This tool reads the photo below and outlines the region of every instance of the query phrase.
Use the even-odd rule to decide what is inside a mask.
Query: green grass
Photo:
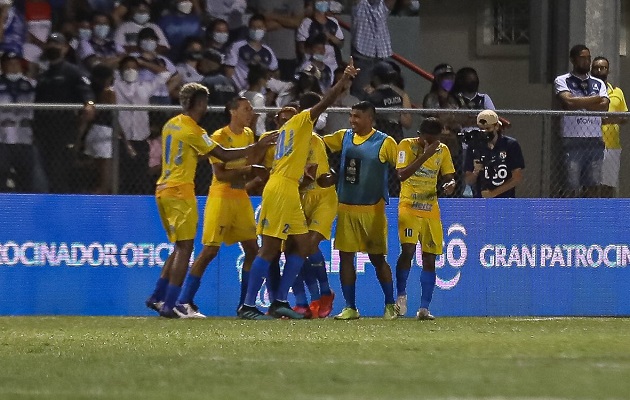
[[[72,317],[2,317],[0,321],[0,399],[308,399],[630,399],[630,320],[609,318],[518,319],[502,318],[443,318],[433,321],[363,319],[349,322],[327,320],[305,321],[243,321],[232,319],[213,319],[190,321],[147,318]]]

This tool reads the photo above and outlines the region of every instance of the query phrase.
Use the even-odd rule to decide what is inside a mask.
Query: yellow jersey
[[[262,165],[267,168],[271,168],[273,164],[275,152],[275,147],[268,147],[267,149],[264,158],[263,157]],[[277,129],[272,131],[265,132],[259,137],[259,141],[263,139],[265,137],[271,134],[278,133]]]
[[[423,163],[417,171],[406,180],[401,183],[401,187],[399,203],[399,209],[424,218],[439,219],[440,215],[439,207],[437,199],[437,183],[439,175],[455,174],[455,171],[450,152],[446,144],[440,143],[436,153]],[[424,150],[419,138],[408,138],[402,140],[398,146],[398,158],[396,166],[397,169],[406,167],[414,161]]]
[[[384,163],[387,162],[394,166],[396,165],[397,144],[394,138],[388,136],[385,140],[379,152],[379,160]],[[343,129],[327,135],[322,138],[327,147],[334,153],[342,150],[343,137],[348,129]],[[369,139],[377,130],[373,129],[368,135],[362,136],[355,134],[353,136],[353,144],[360,145]]]
[[[307,164],[316,164],[318,165],[315,177],[316,178],[329,172],[330,168],[326,151],[326,146],[322,138],[316,133],[312,133],[309,152],[307,160]],[[323,188],[317,184],[316,180],[302,190],[304,192],[330,190],[334,191],[334,185],[329,187]]]
[[[162,132],[162,173],[157,182],[156,192],[167,196],[168,188],[176,188],[180,189],[172,192],[177,193],[176,197],[187,198],[194,198],[194,179],[199,155],[205,155],[214,149],[217,145],[197,123],[189,116],[182,114],[170,119],[164,126]]]
[[[275,148],[274,158],[270,175],[270,177],[284,177],[298,182],[303,175],[309,151],[313,128],[314,121],[311,120],[310,109],[307,109],[294,116],[279,129],[279,134]]]
[[[620,128],[618,124],[602,124],[602,134],[606,149],[621,149],[620,132]],[[628,109],[623,92],[620,88],[614,87],[609,83],[607,83],[607,90],[610,100],[608,112],[627,112]]]
[[[215,131],[211,136],[211,140],[225,148],[239,148],[249,146],[255,142],[253,131],[246,126],[241,134],[232,132],[228,125]],[[248,197],[244,187],[236,187],[231,183],[218,180],[214,174],[209,191],[209,195],[224,197]],[[242,167],[247,165],[247,158],[242,158],[225,163],[226,169],[232,169]],[[209,161],[213,164],[216,163],[224,163],[216,157],[211,157]]]

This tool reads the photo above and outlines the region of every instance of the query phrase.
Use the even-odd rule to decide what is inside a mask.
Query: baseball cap
[[[223,62],[223,55],[219,52],[213,49],[206,49],[202,54],[202,58],[207,60],[217,62],[215,63],[222,64]]]
[[[61,33],[57,32],[54,32],[49,35],[47,42],[52,42],[60,44],[67,44],[67,41],[65,36]]]
[[[448,64],[441,64],[437,66],[436,66],[433,72],[433,75],[437,77],[438,76],[445,74],[450,73],[454,74],[455,72],[452,66]]]
[[[9,60],[16,59],[20,60],[23,58],[17,52],[9,51],[4,53],[3,53],[1,57],[0,58],[0,62],[5,62]]]
[[[480,112],[477,116],[477,125],[483,129],[487,129],[497,124],[501,124],[498,116],[495,111],[487,109]]]
[[[377,62],[373,69],[373,75],[374,75],[380,78],[388,77],[391,74],[396,72],[390,63],[389,63],[385,61],[381,61]]]

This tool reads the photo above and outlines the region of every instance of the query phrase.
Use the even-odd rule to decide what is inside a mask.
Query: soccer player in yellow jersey
[[[258,250],[254,212],[244,184],[249,180],[251,169],[259,166],[247,164],[260,160],[240,159],[226,163],[215,157],[211,157],[213,176],[204,211],[204,223],[202,241],[203,249],[194,262],[188,274],[174,310],[182,318],[204,318],[194,303],[194,297],[200,286],[201,278],[210,262],[217,256],[222,243],[229,245],[239,242],[244,252],[244,260],[242,270],[240,306],[244,299],[250,268]],[[254,112],[250,102],[245,97],[236,97],[227,104],[226,108],[230,115],[230,124],[214,132],[210,139],[226,148],[237,148],[252,145],[255,141],[253,131],[247,126],[252,119]]]
[[[291,238],[293,243],[285,251],[286,261],[276,295],[276,299],[269,308],[269,313],[275,317],[302,318],[303,316],[292,310],[287,301],[288,293],[309,253],[308,234],[308,227],[300,201],[299,182],[303,175],[310,146],[314,123],[325,109],[331,105],[358,71],[351,61],[344,72],[343,78],[334,86],[311,108],[305,108],[308,99],[318,95],[311,93],[304,94],[300,99],[300,107],[301,111],[280,128],[270,177],[263,191],[261,208],[258,224],[258,233],[262,235],[262,246],[252,266],[247,294],[244,303],[239,312],[240,317],[246,319],[260,319],[263,315],[255,306],[256,297],[269,270],[270,263],[280,254],[282,241]]]
[[[273,144],[275,139],[272,135],[267,139],[245,148],[233,149],[226,149],[214,142],[198,124],[208,108],[208,90],[202,85],[195,83],[188,83],[181,88],[180,97],[183,113],[171,119],[165,124],[162,134],[162,172],[156,186],[156,200],[159,214],[169,240],[175,244],[174,250],[165,263],[153,293],[145,303],[148,307],[157,311],[164,317],[173,318],[180,317],[172,310],[179,295],[193,247],[198,218],[196,199],[194,195],[194,176],[199,156],[214,156],[226,162],[238,159],[260,151]]]
[[[404,316],[407,310],[406,284],[411,266],[411,262],[416,250],[416,245],[419,240],[422,247],[421,298],[420,308],[417,314],[417,319],[435,319],[428,311],[436,282],[435,263],[437,255],[442,254],[443,234],[437,195],[438,177],[447,182],[442,186],[446,195],[453,193],[455,186],[454,175],[455,171],[449,148],[438,140],[444,126],[437,118],[429,117],[421,123],[418,138],[403,139],[398,146],[398,158],[396,167],[399,178],[402,182],[399,204],[399,216],[398,227],[401,251],[396,268],[397,292],[397,303],[399,315]]]
[[[385,319],[393,319],[397,317],[393,292],[393,286],[391,269],[385,258],[387,251],[387,221],[385,213],[385,205],[388,201],[388,164],[395,167],[397,147],[395,140],[387,134],[374,129],[375,108],[371,103],[363,101],[352,106],[350,118],[351,129],[341,130],[322,138],[332,152],[341,152],[341,161],[337,188],[339,203],[334,247],[340,252],[340,273],[342,292],[347,306],[334,318],[343,320],[358,319],[360,315],[357,309],[355,296],[356,272],[354,263],[357,252],[366,252],[374,267],[385,296]]]
[[[293,286],[293,292],[296,298],[296,306],[294,310],[302,314],[307,318],[316,318],[328,316],[332,310],[334,295],[329,285],[324,257],[318,245],[322,240],[331,238],[333,222],[336,216],[338,201],[334,185],[337,177],[330,170],[325,144],[320,136],[313,132],[306,170],[300,188],[302,205],[308,226],[308,232],[309,254],[300,273]],[[307,303],[304,287],[305,282],[311,295],[311,304]]]

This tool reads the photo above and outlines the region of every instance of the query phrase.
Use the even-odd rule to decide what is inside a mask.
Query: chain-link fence
[[[597,113],[532,110],[528,111],[506,110],[498,112],[505,119],[502,134],[515,139],[518,145],[502,136],[490,144],[487,133],[475,130],[476,111],[450,110],[412,110],[414,121],[413,128],[404,132],[406,136],[414,136],[421,120],[427,116],[437,116],[446,126],[440,138],[450,149],[454,162],[458,187],[454,196],[469,197],[485,195],[514,178],[516,197],[595,197],[630,196],[623,173],[630,164],[630,156],[621,153],[623,134],[619,134],[619,126],[608,122],[622,122],[623,113]],[[161,149],[161,127],[166,120],[181,111],[178,106],[96,106],[96,117],[86,125],[81,122],[81,106],[58,105],[0,104],[0,192],[127,194],[152,194],[160,171]],[[327,122],[320,133],[329,133],[349,127],[349,109],[333,108],[328,110]],[[209,133],[229,123],[222,107],[211,107],[201,124]],[[199,195],[207,194],[213,170],[207,161],[199,162],[196,179],[196,190]],[[397,196],[400,186],[393,169],[389,181],[391,195]],[[271,118],[278,109],[269,108],[256,111],[267,114],[267,129],[275,129]],[[333,168],[339,165],[338,155],[331,155],[330,161]]]

